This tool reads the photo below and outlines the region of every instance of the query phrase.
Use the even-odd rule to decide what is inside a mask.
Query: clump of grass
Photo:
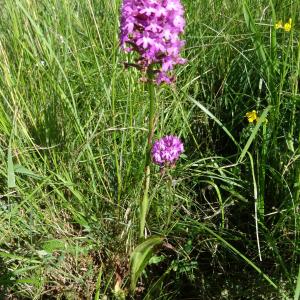
[[[1,10],[0,41],[0,279],[2,299],[38,299],[44,297],[57,297],[73,299],[100,299],[105,296],[124,298],[130,285],[129,257],[138,242],[139,200],[143,188],[144,156],[146,147],[148,94],[135,71],[126,72],[122,66],[125,56],[119,51],[118,30],[120,1],[44,1],[6,0]],[[159,124],[157,130],[162,134],[176,133],[185,140],[185,156],[167,178],[162,176],[154,166],[149,196],[151,206],[146,225],[151,235],[166,236],[165,241],[156,251],[138,284],[135,297],[169,299],[201,298],[206,299],[272,299],[298,297],[299,293],[299,101],[300,54],[298,37],[300,20],[292,13],[299,10],[299,4],[293,1],[288,5],[271,1],[204,1],[200,3],[185,1],[187,23],[185,55],[190,63],[178,69],[176,87],[165,87],[159,91]],[[291,32],[277,31],[274,26],[278,20],[293,19]],[[254,109],[261,118],[256,124],[249,124],[245,115]]]

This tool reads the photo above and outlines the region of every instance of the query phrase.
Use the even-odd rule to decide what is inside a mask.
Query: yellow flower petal
[[[285,23],[283,28],[285,28],[283,29],[287,32],[291,31],[292,25],[292,19],[290,18],[288,23]]]
[[[253,123],[253,122],[258,120],[257,112],[254,110],[251,112],[247,112],[246,115],[247,118],[249,123]]]
[[[275,29],[278,29],[283,28],[283,24],[282,20],[279,20],[275,25]]]

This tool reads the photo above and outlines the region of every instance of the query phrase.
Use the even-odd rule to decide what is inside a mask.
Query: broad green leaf
[[[51,253],[58,250],[62,250],[65,249],[65,241],[63,240],[57,240],[53,239],[55,240],[49,240],[44,243],[42,247],[45,252]]]
[[[155,255],[154,256],[153,255],[149,261],[149,265],[152,264],[158,264],[163,261],[165,260],[165,256],[161,256],[163,255],[159,256]]]
[[[164,239],[165,238],[161,237],[154,236],[147,239],[140,244],[136,247],[131,255],[130,259],[131,271],[131,286],[130,286],[132,293],[135,289],[136,285],[138,279],[148,263],[152,255],[152,251],[154,247],[162,243]]]
[[[20,284],[28,284],[32,285],[39,286],[41,282],[41,279],[36,277],[32,277],[34,278],[17,279],[16,282]]]

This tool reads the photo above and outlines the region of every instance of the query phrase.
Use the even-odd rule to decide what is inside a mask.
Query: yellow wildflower
[[[258,118],[256,110],[252,110],[254,111],[248,112],[247,111],[246,116],[247,118],[249,123],[253,123],[254,121],[257,122],[259,118]]]
[[[285,28],[283,29],[287,32],[291,31],[292,25],[292,19],[290,18],[288,23],[285,23],[283,28]]]
[[[283,28],[283,24],[282,20],[279,20],[275,25],[275,29],[278,29]]]
[[[250,112],[248,112],[247,111],[246,116],[247,118],[249,123],[256,123],[258,122],[260,118],[257,114],[257,112],[258,111],[254,110]],[[266,117],[262,122],[266,124],[268,123],[268,119]]]

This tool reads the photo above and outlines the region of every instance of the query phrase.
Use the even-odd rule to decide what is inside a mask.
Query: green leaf
[[[241,154],[238,160],[238,163],[242,161],[252,143],[257,134],[259,129],[262,124],[262,123],[266,121],[266,118],[268,113],[271,108],[271,106],[268,106],[263,112],[261,116],[260,116],[258,121],[251,134],[244,148],[243,149]]]
[[[65,249],[65,241],[63,240],[57,240],[53,239],[55,240],[49,240],[44,243],[42,247],[44,251],[48,252],[49,253],[53,253],[54,251],[63,250]]]
[[[23,284],[28,284],[32,285],[39,286],[41,282],[41,278],[33,277],[34,278],[30,278],[18,279],[17,278],[16,283]]]
[[[140,244],[136,247],[131,255],[130,259],[131,271],[131,284],[130,288],[132,292],[135,290],[136,284],[138,279],[148,263],[152,255],[152,251],[154,247],[162,243],[164,239],[165,238],[161,237],[154,236],[147,239]]]
[[[23,166],[19,164],[15,164],[17,165],[14,165],[14,172],[20,174],[21,174],[32,177],[39,179],[37,178],[42,178],[41,176],[35,173]]]
[[[151,257],[149,261],[149,265],[152,264],[154,264],[155,265],[160,263],[165,260],[165,256],[161,256],[163,255],[159,256],[155,255]]]
[[[300,297],[300,265],[299,268],[299,272],[298,274],[296,286],[294,296],[294,300],[298,300]]]
[[[268,71],[268,61],[265,47],[261,39],[261,36],[256,27],[256,25],[253,17],[248,6],[248,1],[243,1],[243,11],[246,24],[248,28],[253,34],[252,38],[255,46],[256,48],[257,54],[261,61],[264,67],[266,67]]]

